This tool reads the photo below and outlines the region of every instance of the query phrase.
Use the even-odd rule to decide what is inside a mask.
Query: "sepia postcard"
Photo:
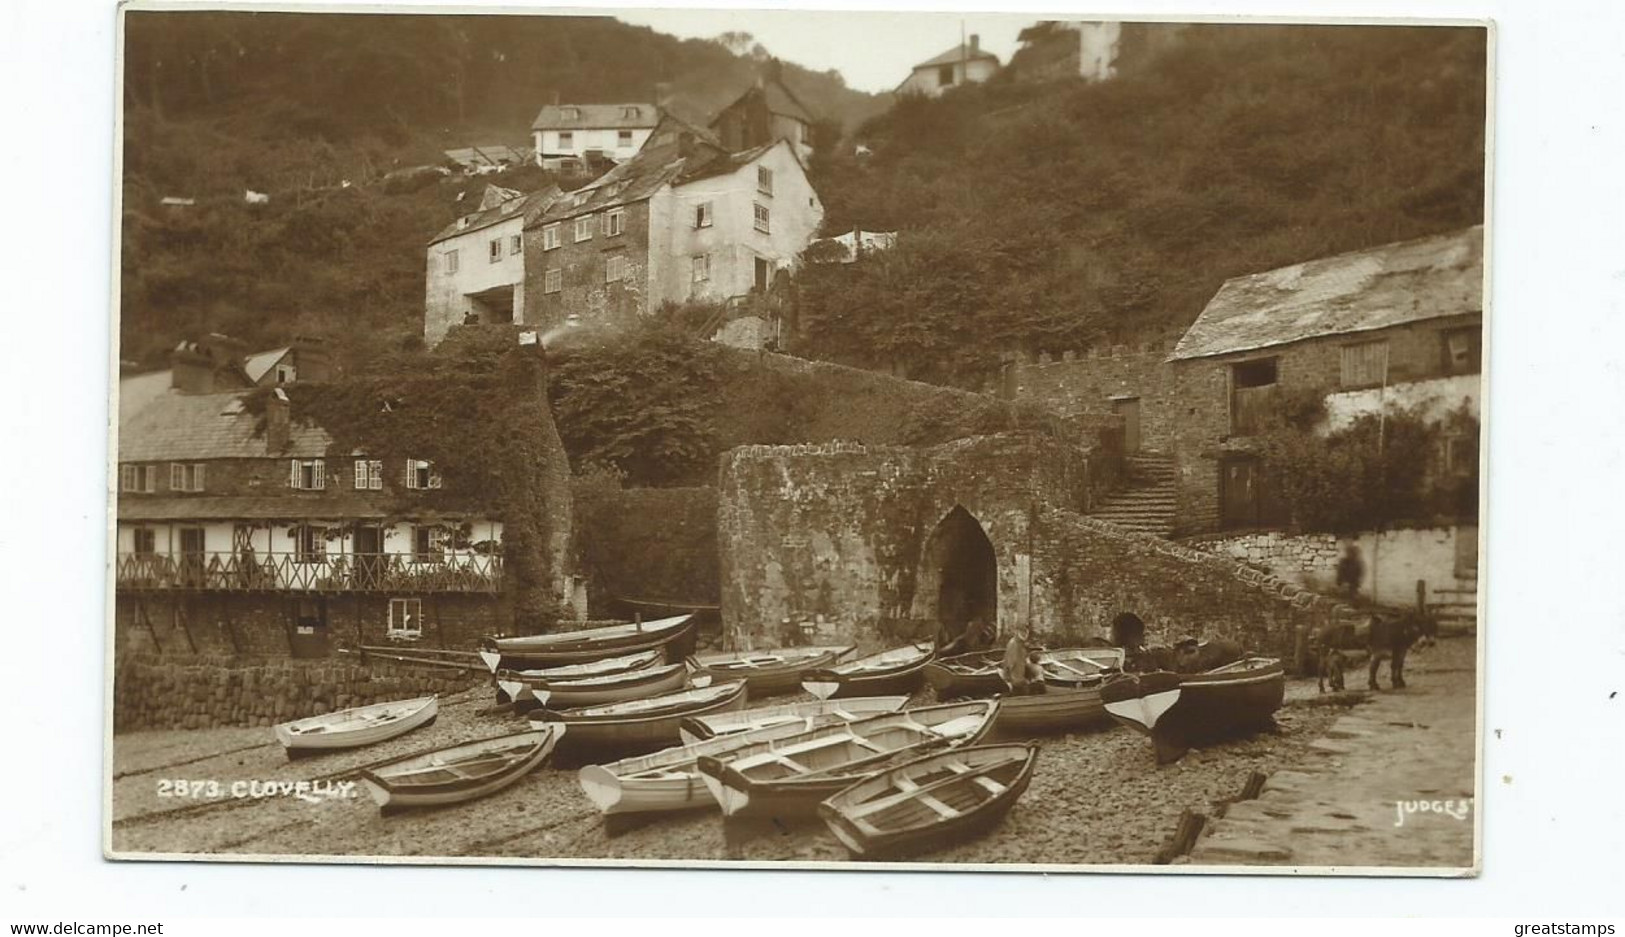
[[[115,412],[110,478],[106,854],[114,859],[751,867],[1474,875],[1480,866],[1481,503],[1492,26],[1481,22],[1126,21],[1013,14],[668,10],[192,8],[121,6]]]

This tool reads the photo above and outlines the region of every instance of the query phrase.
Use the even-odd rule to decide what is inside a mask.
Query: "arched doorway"
[[[927,605],[925,615],[948,627],[953,634],[959,634],[970,620],[977,619],[997,625],[997,571],[993,545],[978,521],[964,507],[956,505],[938,524],[928,540],[923,554],[922,587],[919,604]]]

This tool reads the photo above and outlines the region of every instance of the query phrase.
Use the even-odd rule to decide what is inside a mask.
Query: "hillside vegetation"
[[[826,233],[862,229],[902,232],[898,248],[852,265],[812,266],[798,279],[800,354],[864,366],[897,368],[918,379],[975,386],[995,371],[1002,350],[1065,351],[1104,341],[1153,342],[1182,332],[1226,278],[1348,250],[1460,228],[1483,220],[1485,44],[1481,29],[1362,27],[1195,26],[1118,81],[1089,85],[1073,80],[1037,85],[998,80],[928,100],[907,100],[858,131],[874,155],[821,161],[815,181],[827,209]]]
[[[651,101],[660,82],[669,83],[679,113],[703,119],[744,91],[767,53],[743,33],[716,40],[682,40],[602,16],[442,16],[131,11],[126,18],[121,357],[143,366],[158,365],[175,342],[213,329],[267,348],[303,332],[327,335],[350,363],[421,334],[425,242],[476,200],[486,180],[456,181],[388,194],[376,182],[391,169],[441,162],[443,149],[488,142],[528,146],[530,122],[547,102]],[[884,110],[889,99],[848,89],[838,74],[784,65],[784,79],[815,112],[835,123],[855,124]],[[529,190],[549,181],[535,171],[487,177],[507,187]],[[270,194],[268,205],[245,205],[247,189]],[[197,200],[191,207],[162,207],[164,196]]]

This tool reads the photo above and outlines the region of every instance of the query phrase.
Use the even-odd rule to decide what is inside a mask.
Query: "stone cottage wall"
[[[136,654],[119,657],[114,676],[114,731],[264,726],[367,704],[430,695],[455,693],[490,680],[483,672],[425,669],[374,663],[367,667],[350,661],[252,661],[206,656],[173,658]]]
[[[1387,605],[1407,605],[1414,602],[1419,581],[1431,601],[1437,591],[1471,589],[1476,583],[1476,545],[1479,531],[1473,524],[1365,532],[1348,539],[1359,547],[1364,568],[1360,589],[1361,597]],[[1293,534],[1281,531],[1264,531],[1228,537],[1213,537],[1191,542],[1191,546],[1246,562],[1303,588],[1325,592],[1336,591],[1337,565],[1343,554],[1342,540],[1331,534]]]

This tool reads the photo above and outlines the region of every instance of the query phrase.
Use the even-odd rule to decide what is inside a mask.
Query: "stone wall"
[[[1228,537],[1205,538],[1190,545],[1254,565],[1281,579],[1307,589],[1328,592],[1336,591],[1337,565],[1343,554],[1343,543],[1352,540],[1359,548],[1365,570],[1359,590],[1363,598],[1386,605],[1414,604],[1418,581],[1431,599],[1437,590],[1471,589],[1476,582],[1478,527],[1464,525],[1365,532],[1344,540],[1330,534],[1293,534],[1281,531],[1264,531]]]
[[[1067,353],[1056,359],[1045,355],[1032,362],[1018,360],[1012,363],[1011,392],[1016,399],[1037,402],[1069,417],[1097,416],[1114,412],[1115,402],[1124,398],[1138,398],[1141,448],[1166,452],[1174,446],[1175,409],[1182,404],[1178,374],[1166,361],[1172,345],[1157,343],[1147,347],[1116,346],[1079,353]]]
[[[119,659],[129,654],[156,654],[187,657],[201,654],[240,657],[288,657],[304,643],[297,631],[300,618],[325,616],[327,646],[398,643],[403,646],[473,650],[482,636],[511,630],[511,619],[499,596],[479,594],[424,595],[420,597],[423,635],[411,642],[391,642],[388,635],[389,599],[412,597],[360,594],[317,596],[303,599],[285,594],[274,595],[205,593],[145,594],[120,592],[115,599],[115,652]]]
[[[435,694],[450,695],[490,679],[486,674],[373,663],[369,666],[347,661],[255,661],[207,656],[175,658],[135,654],[120,656],[115,669],[114,731],[269,726],[286,721],[373,703]]]
[[[1025,620],[1024,593],[1016,587],[1027,576],[1029,519],[1040,505],[1075,505],[1087,500],[1092,454],[1031,433],[963,439],[931,448],[869,447],[847,443],[778,447],[756,446],[735,449],[725,457],[719,487],[719,543],[722,561],[722,615],[726,638],[738,646],[783,643],[785,623],[812,623],[806,639],[877,645],[930,636],[936,625],[940,583],[932,553],[956,507],[971,516],[991,543],[998,583],[996,617],[999,622]]]

